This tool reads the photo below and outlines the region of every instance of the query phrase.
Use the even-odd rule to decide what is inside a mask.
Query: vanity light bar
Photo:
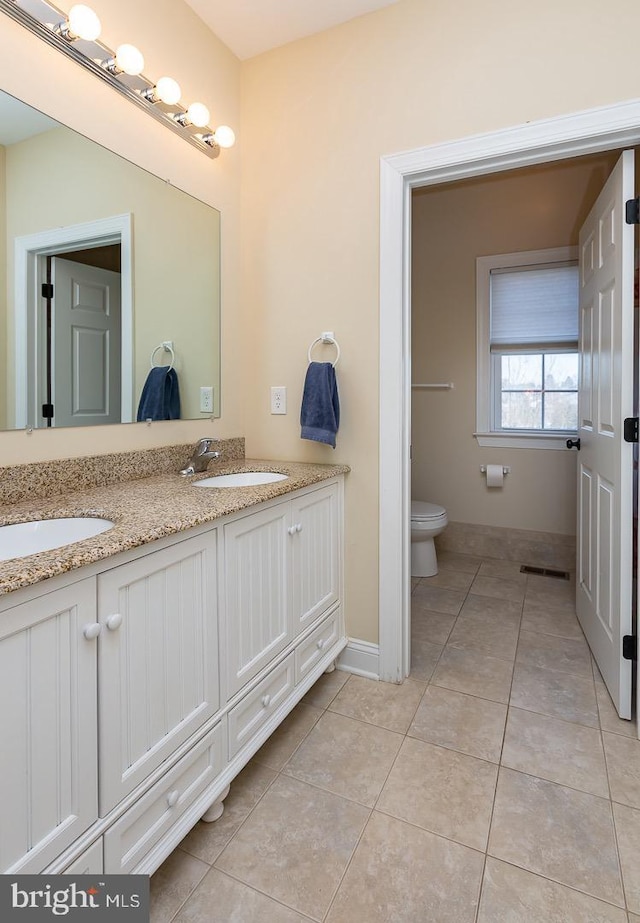
[[[46,0],[0,0],[0,10],[107,83],[132,102],[211,158],[218,157],[222,146],[232,146],[234,139],[233,131],[225,125],[215,131],[202,122],[202,118],[194,118],[193,113],[205,113],[208,120],[208,110],[201,104],[195,103],[185,109],[176,103],[163,101],[157,92],[157,85],[142,74],[128,74],[118,64],[118,53],[124,47],[120,46],[115,52],[99,40],[76,37],[70,29],[68,15]]]

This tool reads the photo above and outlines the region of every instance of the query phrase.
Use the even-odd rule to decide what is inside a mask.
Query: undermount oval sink
[[[114,523],[106,519],[90,517],[70,517],[17,523],[0,526],[0,561],[23,557],[40,552],[47,551],[93,537],[113,527]]]
[[[213,476],[194,482],[194,485],[200,487],[216,487],[220,488],[243,487],[257,486],[271,483],[287,479],[287,475],[271,472],[256,471],[254,472],[242,472]]]

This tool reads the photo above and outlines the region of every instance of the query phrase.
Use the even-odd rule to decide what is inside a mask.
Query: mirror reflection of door
[[[55,256],[45,256],[47,279],[51,286],[42,299],[42,334],[38,339],[37,367],[41,369],[41,426],[71,426],[119,423],[121,413],[121,285],[119,244]]]

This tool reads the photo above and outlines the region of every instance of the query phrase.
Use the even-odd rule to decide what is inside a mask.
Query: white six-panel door
[[[580,232],[580,340],[581,374],[579,402],[578,505],[577,535],[578,539],[576,604],[577,614],[593,654],[621,718],[631,718],[632,661],[622,658],[622,636],[632,633],[632,586],[633,468],[632,445],[623,440],[623,420],[633,414],[633,264],[634,228],[625,222],[625,202],[634,196],[634,152],[624,151]]]
[[[54,426],[68,426],[119,423],[121,419],[121,277],[118,273],[56,257],[52,261],[52,279],[54,287],[53,327],[52,338]]]

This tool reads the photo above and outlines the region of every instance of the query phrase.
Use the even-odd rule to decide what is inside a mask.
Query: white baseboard
[[[347,646],[336,661],[336,667],[341,670],[365,677],[377,680],[379,679],[379,645],[356,639],[349,639]]]

